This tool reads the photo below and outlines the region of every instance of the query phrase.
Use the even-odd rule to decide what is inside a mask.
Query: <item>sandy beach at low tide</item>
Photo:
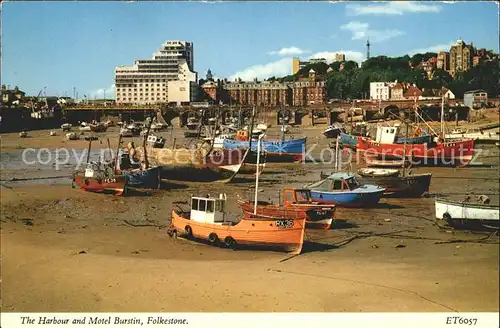
[[[294,257],[278,252],[255,250],[228,250],[190,241],[170,239],[166,233],[173,201],[189,201],[189,195],[226,192],[230,196],[229,215],[238,216],[237,197],[252,198],[253,185],[250,179],[227,184],[177,184],[155,191],[140,191],[124,197],[88,193],[72,188],[69,180],[52,180],[36,183],[9,181],[15,178],[37,177],[41,172],[50,172],[50,168],[5,169],[2,161],[1,220],[2,312],[122,311],[177,312],[216,311],[302,311],[307,312],[434,311],[498,311],[499,267],[498,236],[438,228],[434,216],[434,196],[439,195],[460,199],[467,195],[485,194],[498,204],[498,146],[485,145],[481,166],[465,168],[417,168],[418,172],[433,172],[430,196],[417,199],[383,199],[379,207],[371,209],[337,209],[336,218],[340,220],[330,231],[307,230],[303,254]],[[259,198],[277,200],[278,191],[286,186],[297,187],[319,179],[320,171],[331,171],[332,164],[269,165],[261,177]],[[49,137],[47,131],[33,131],[33,138],[21,139],[14,134],[2,135],[2,155],[16,157],[23,148],[50,148],[67,147],[70,142],[63,142],[63,136]],[[329,141],[320,135],[322,127],[294,130],[308,136],[308,145],[316,143],[325,147]],[[71,148],[86,149],[87,141],[71,142]],[[107,147],[106,137],[101,137],[102,144],[95,141],[96,147]],[[70,175],[68,168],[53,175]],[[104,136],[116,136],[116,131],[112,130]],[[111,148],[116,147],[116,139],[112,139]]]

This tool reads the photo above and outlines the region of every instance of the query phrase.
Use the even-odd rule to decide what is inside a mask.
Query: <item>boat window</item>
[[[215,207],[215,211],[218,212],[222,212],[223,210],[223,201],[221,200],[216,200]]]
[[[194,210],[198,210],[198,199],[192,199],[192,209]]]
[[[342,188],[342,181],[338,180],[336,181],[334,181],[333,188],[333,190],[341,190]]]
[[[296,193],[297,195],[297,201],[300,202],[308,202],[310,199],[310,192],[306,191],[300,191]]]
[[[294,198],[292,193],[290,192],[285,192],[284,199],[285,197],[285,201],[292,202],[294,201]]]
[[[359,184],[358,183],[355,179],[356,178],[351,178],[346,181],[348,186],[350,190],[356,189],[357,188]]]
[[[208,202],[207,200],[207,213],[213,213],[214,211],[214,201],[209,200]]]
[[[390,133],[394,133],[394,129],[390,129]]]
[[[206,209],[206,200],[201,200],[200,198],[198,208],[199,211],[203,211],[203,213]]]

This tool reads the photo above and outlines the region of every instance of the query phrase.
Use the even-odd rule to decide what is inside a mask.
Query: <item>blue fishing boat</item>
[[[352,149],[356,149],[356,147],[358,140],[359,137],[344,133],[340,133],[339,136],[339,144],[343,147],[351,148]]]
[[[304,156],[306,147],[306,136],[305,138],[285,140],[262,141],[261,147],[266,153],[267,162],[297,162],[302,160]],[[223,142],[223,148],[231,150],[245,148],[249,148],[249,141],[225,139]],[[257,151],[257,143],[251,143],[251,151]]]
[[[132,187],[159,188],[161,181],[161,166],[151,167],[146,168],[141,165],[138,161],[131,159],[129,153],[125,151],[121,153],[120,160],[117,164],[116,171],[122,175],[127,176],[128,180],[128,185]]]
[[[322,204],[334,204],[341,207],[367,207],[376,205],[379,201],[386,189],[373,185],[360,185],[353,175],[343,172],[337,172],[324,179],[306,186],[304,187],[311,190],[312,200]]]

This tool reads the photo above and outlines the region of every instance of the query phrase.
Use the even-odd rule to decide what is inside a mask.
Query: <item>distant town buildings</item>
[[[179,104],[188,103],[195,100],[197,89],[197,74],[194,70],[194,56],[193,43],[184,41],[166,41],[158,51],[154,53],[152,59],[146,60],[136,60],[133,66],[120,66],[115,68],[115,95],[116,103],[121,104],[136,104],[175,103]]]
[[[294,57],[292,60],[292,75],[296,74],[299,70],[310,64],[319,63],[323,63],[327,64],[327,60],[324,58],[314,58],[307,61],[301,61],[299,57]]]
[[[453,77],[460,72],[466,72],[484,60],[490,60],[495,59],[496,55],[483,49],[476,49],[471,42],[471,44],[467,44],[462,40],[458,40],[455,45],[451,45],[449,52],[442,51],[438,53],[436,57],[432,57],[427,60],[420,63],[416,66],[427,72],[429,78],[432,78],[432,75],[435,69],[441,69],[446,71]]]
[[[481,108],[486,106],[488,102],[488,95],[486,91],[484,90],[472,90],[464,93],[464,105],[472,109],[476,109]]]
[[[405,82],[393,81],[395,82],[370,82],[370,98],[374,100],[380,100],[385,101],[389,100],[393,101],[413,99],[417,98],[421,100],[425,99],[438,98],[444,97],[450,99],[455,99],[455,96],[452,91],[446,88],[436,89],[419,89],[416,85]]]
[[[291,82],[267,81],[259,81],[256,79],[251,82],[245,82],[238,78],[235,82],[207,80],[201,87],[206,96],[216,103],[248,105],[265,106],[275,107],[282,106],[302,106],[312,104],[324,104],[326,99],[326,83],[322,77],[318,77],[315,71],[311,69],[307,77]]]
[[[342,62],[346,61],[345,60],[345,54],[341,53],[337,53],[339,54],[335,54],[335,61]]]
[[[18,104],[22,101],[23,101],[25,96],[25,92],[21,91],[17,86],[12,89],[7,88],[5,85],[2,85],[1,90],[1,96],[2,104],[9,105]]]

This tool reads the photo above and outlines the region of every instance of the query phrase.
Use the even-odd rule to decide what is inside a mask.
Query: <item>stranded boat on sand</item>
[[[467,199],[463,201],[457,201],[435,198],[435,211],[436,219],[441,220],[445,220],[450,226],[480,228],[485,228],[498,230],[500,226],[499,224],[500,220],[499,216],[500,210],[499,205],[490,205],[486,196],[480,196],[478,200],[482,203],[470,203]]]
[[[286,188],[283,193],[284,205],[279,205],[264,201],[257,201],[256,215],[263,217],[273,218],[289,218],[293,219],[302,218],[306,218],[306,228],[330,229],[332,223],[335,211],[335,205],[324,205],[317,202],[313,202],[311,196],[311,191],[307,189],[300,189]],[[252,217],[254,212],[254,202],[238,200],[238,205],[244,212],[246,217]]]
[[[224,244],[229,247],[234,247],[238,245],[257,246],[282,249],[297,255],[301,252],[304,238],[305,218],[295,219],[289,219],[258,217],[249,217],[235,222],[226,219],[225,206],[226,198],[223,194],[217,198],[209,197],[191,197],[191,211],[185,211],[180,208],[172,211],[171,224],[167,232],[172,237],[181,236],[206,240],[214,245]]]

